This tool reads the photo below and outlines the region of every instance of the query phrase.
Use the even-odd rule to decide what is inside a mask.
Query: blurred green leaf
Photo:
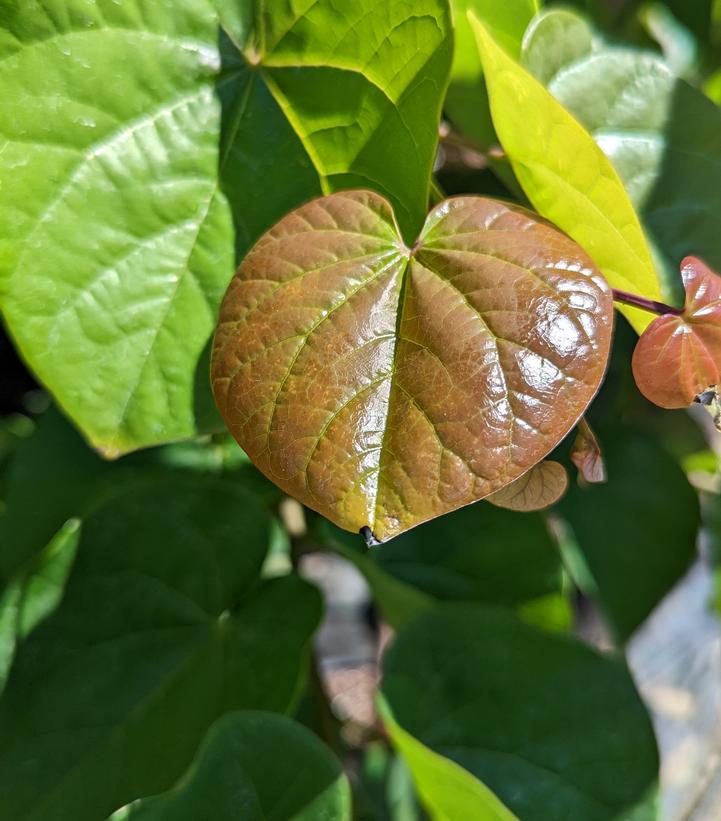
[[[541,513],[520,513],[478,502],[419,526],[381,545],[366,550],[361,539],[323,522],[320,538],[355,563],[366,576],[375,598],[385,617],[393,626],[399,627],[412,616],[440,601],[474,602],[526,609],[529,616],[550,626],[567,627],[570,622],[570,613],[562,592],[562,567],[558,550]]]
[[[598,429],[608,473],[608,483],[573,487],[555,509],[571,530],[563,547],[569,569],[582,590],[601,605],[617,638],[624,643],[686,571],[696,555],[696,541],[700,520],[698,497],[680,466],[657,442],[639,433],[612,426]]]
[[[325,746],[308,730],[288,718],[270,713],[248,711],[228,713],[211,727],[190,768],[170,792],[143,801],[113,816],[113,821],[195,821],[206,818],[218,821],[350,821],[350,788],[339,763]]]
[[[410,772],[403,758],[399,755],[384,741],[371,741],[363,746],[361,761],[354,784],[354,818],[358,821],[422,821],[425,817],[419,805]]]
[[[642,5],[639,11],[639,18],[651,37],[658,43],[669,67],[677,76],[692,78],[696,73],[698,58],[698,47],[696,39],[689,29],[679,21],[673,13],[664,3],[653,0]]]
[[[503,50],[478,18],[472,18],[489,92],[494,125],[521,185],[535,208],[578,242],[596,263],[612,287],[636,292],[650,298],[661,298],[660,286],[640,224],[617,173],[590,136],[538,81]],[[650,323],[651,315],[627,306],[621,308],[639,332]]]
[[[155,0],[91,3],[81,0],[44,0],[3,6],[0,10],[0,131],[3,145],[0,174],[14,181],[0,190],[0,299],[5,319],[21,354],[94,446],[110,456],[193,435],[220,425],[208,389],[207,354],[218,306],[237,259],[257,236],[290,209],[322,191],[371,186],[390,197],[404,233],[413,241],[425,215],[440,112],[451,56],[450,14],[445,0],[403,0],[386,5],[362,0],[349,9],[330,0],[301,4],[218,3],[227,31],[220,26],[213,0],[159,3]]]
[[[57,531],[69,518],[85,514],[104,501],[123,492],[136,483],[181,472],[222,476],[256,495],[259,503],[269,506],[281,499],[281,492],[259,473],[228,434],[215,441],[186,442],[149,450],[111,462],[104,460],[89,448],[78,433],[56,410],[51,408],[40,418],[32,435],[17,444],[8,472],[4,515],[0,515],[0,578],[10,579],[23,569],[23,565],[45,547]]]
[[[721,110],[699,91],[676,77],[660,57],[633,49],[602,47],[576,54],[567,49],[568,38],[584,23],[566,12],[550,12],[531,26],[524,43],[523,63],[544,82],[555,98],[589,131],[618,172],[650,238],[658,249],[665,272],[666,298],[682,296],[679,263],[689,253],[700,257],[713,267],[721,266]]]
[[[294,704],[311,636],[321,616],[318,591],[292,575],[264,583],[258,576],[267,548],[270,517],[240,488],[205,477],[181,478],[149,482],[109,501],[84,520],[79,548],[61,604],[19,647],[0,706],[0,795],[0,818],[15,821],[51,818],[55,821],[95,821],[134,799],[169,789],[189,764],[208,726],[225,711],[238,709],[289,710]]]
[[[39,555],[35,557],[27,569],[19,574],[7,584],[0,599],[0,692],[8,675],[17,642],[26,636],[56,609],[61,600],[66,582],[75,557],[80,533],[80,522],[76,519],[71,519],[63,526]]]
[[[446,760],[447,768],[457,767],[484,784],[522,821],[556,821],[561,818],[608,821],[624,818],[645,821],[655,818],[658,761],[652,726],[622,659],[601,655],[568,636],[546,633],[524,623],[506,611],[449,604],[421,615],[401,631],[385,656],[382,692],[394,721],[414,742]],[[429,776],[430,761],[419,751],[407,759],[422,793],[424,783],[432,794],[433,806],[446,806],[460,797],[440,770],[432,781]],[[444,816],[448,818],[484,818],[485,805],[479,796],[475,805],[468,789],[469,802],[462,813]]]
[[[704,85],[704,92],[712,101],[718,105],[721,105],[721,70],[720,70],[713,73],[707,80]]]
[[[592,27],[584,19],[568,10],[551,10],[541,12],[527,29],[519,56],[524,67],[543,84],[547,86],[562,68],[590,54],[594,47]]]
[[[481,818],[485,821],[518,821],[515,815],[480,781],[472,774],[449,758],[435,752],[406,731],[396,722],[386,701],[381,697],[379,701],[379,711],[392,742],[404,757],[415,779],[419,794],[434,819],[438,821],[453,821],[472,818]]]

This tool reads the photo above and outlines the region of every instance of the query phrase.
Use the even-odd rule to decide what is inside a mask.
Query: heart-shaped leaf
[[[423,221],[446,77],[451,57],[450,14],[446,0],[378,4],[375,0],[356,0],[349,8],[332,0],[296,3],[261,3],[248,0],[116,1],[47,0],[0,5],[0,307],[20,352],[92,444],[108,456],[190,436],[219,425],[207,384],[207,353],[220,301],[240,253],[289,209],[318,194],[361,185],[378,187],[395,204],[403,230],[415,235]]]
[[[223,303],[213,351],[212,378],[216,399],[229,428],[259,468],[287,492],[349,531],[369,526],[380,540],[392,537],[428,519],[487,496],[519,478],[543,458],[573,426],[595,394],[604,373],[610,343],[612,304],[609,288],[586,254],[563,234],[523,209],[484,198],[461,197],[445,201],[433,210],[412,250],[402,244],[389,203],[373,192],[354,191],[318,199],[288,215],[258,241],[236,273]]]
[[[718,386],[721,379],[721,278],[701,261],[689,256],[683,261],[681,270],[686,296],[685,308],[681,314],[672,313],[657,317],[642,335],[634,351],[632,363],[634,376],[640,391],[652,402],[664,408],[679,408],[687,406],[699,395]]]

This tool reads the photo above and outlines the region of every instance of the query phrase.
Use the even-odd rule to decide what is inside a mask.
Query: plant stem
[[[613,288],[612,292],[614,301],[633,306],[658,315],[682,315],[684,308],[677,308],[658,301],[648,299],[644,297]]]

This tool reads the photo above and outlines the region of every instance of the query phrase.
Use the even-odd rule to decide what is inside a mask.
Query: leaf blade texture
[[[524,474],[551,451],[591,401],[603,377],[610,341],[612,309],[609,287],[579,247],[525,210],[484,198],[454,198],[435,207],[413,249],[405,247],[396,229],[389,203],[373,192],[357,191],[322,197],[287,216],[257,243],[241,265],[225,296],[214,343],[211,373],[216,400],[230,430],[258,467],[284,490],[348,530],[369,526],[382,541],[437,515],[488,496]]]

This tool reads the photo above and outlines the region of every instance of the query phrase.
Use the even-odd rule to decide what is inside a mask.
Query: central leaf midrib
[[[401,331],[406,307],[409,277],[409,273],[413,257],[409,252],[401,277],[399,292],[398,308],[396,318],[395,335],[389,373],[390,382],[385,421],[379,449],[379,454],[375,497],[373,501],[373,508],[372,521],[370,525],[372,532],[376,526],[379,512],[379,501],[381,497],[381,483],[386,460],[384,456],[387,452],[386,441],[390,424],[396,391],[396,375],[398,360],[398,353],[402,335]]]

